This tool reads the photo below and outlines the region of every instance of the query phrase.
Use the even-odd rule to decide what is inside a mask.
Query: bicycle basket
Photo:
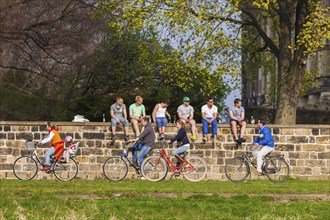
[[[33,141],[29,140],[28,140],[25,142],[26,148],[28,151],[32,151],[35,150],[35,145]]]

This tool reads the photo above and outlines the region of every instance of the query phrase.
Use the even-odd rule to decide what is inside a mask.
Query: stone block
[[[252,135],[256,134],[255,131],[256,131],[255,128],[246,128],[246,134],[252,134]]]
[[[296,165],[297,167],[301,167],[305,166],[305,160],[299,160],[301,159],[297,160],[296,161]]]
[[[309,153],[307,152],[298,152],[300,153],[296,152],[289,152],[289,158],[292,159],[290,158],[295,159],[309,159]]]
[[[324,128],[320,129],[320,131],[321,135],[325,135],[329,136],[330,134],[330,128]]]
[[[204,158],[207,163],[208,166],[215,165],[219,165],[217,163],[217,159],[215,158]]]
[[[0,166],[0,170],[12,170],[13,168],[13,164],[11,163],[1,163]]]
[[[216,157],[217,158],[221,157],[221,158],[225,157],[225,151],[221,150],[222,151],[217,150],[213,150],[215,151],[212,151],[212,157]]]
[[[287,142],[290,143],[308,143],[308,137],[306,136],[290,136],[288,137],[287,138]]]
[[[290,159],[289,162],[291,166],[297,166],[297,161],[294,159]]]
[[[223,165],[224,163],[224,158],[217,158],[217,164],[219,165]]]
[[[195,143],[195,149],[213,149],[216,147],[211,143],[204,143],[206,144],[202,143]]]
[[[14,148],[9,148],[1,147],[0,150],[0,155],[12,155],[13,149]]]
[[[205,150],[204,155],[206,157],[211,157],[211,153],[212,154],[211,150]]]
[[[295,131],[295,135],[311,135],[311,129],[307,128],[296,128]]]
[[[31,131],[30,126],[11,126],[11,131],[17,131],[21,132],[26,131],[30,131],[30,129]]]
[[[38,140],[42,139],[40,133],[33,133],[33,140]]]
[[[330,142],[330,136],[319,136],[317,137],[316,138],[316,143],[321,144],[329,144]]]
[[[319,135],[319,129],[317,128],[312,128],[312,135],[317,136],[315,135]]]
[[[221,127],[220,134],[231,134],[231,129],[229,128],[222,128]]]
[[[8,133],[8,140],[14,140],[15,138],[15,133]]]
[[[292,168],[293,174],[309,175],[313,174],[312,173],[312,169],[309,167],[294,167]]]
[[[0,139],[5,139],[3,140],[7,139],[7,133],[0,133]]]
[[[226,158],[232,158],[234,154],[234,152],[232,151],[225,151],[226,153]]]
[[[26,148],[25,143],[26,142],[22,140],[18,141],[13,140],[10,140],[6,141],[6,146],[9,147],[15,148],[24,149]]]
[[[305,160],[305,165],[308,166],[315,166],[319,167],[326,166],[326,161],[324,160]]]
[[[28,140],[28,139],[32,140],[33,138],[33,137],[32,133],[28,132],[18,132],[20,133],[16,133],[16,139],[20,140],[21,139]]]
[[[322,152],[318,153],[318,158],[321,159],[328,159],[329,161],[330,157],[330,152]]]
[[[103,133],[88,133],[84,132],[83,135],[83,139],[92,139],[96,140],[94,139],[99,139],[104,140],[105,138],[105,134]]]
[[[313,136],[309,136],[309,143],[315,143],[315,137]]]
[[[226,150],[236,150],[237,147],[236,144],[232,143],[234,144],[223,144],[223,148]]]
[[[298,151],[302,151],[302,146],[300,145],[295,145],[295,150]]]
[[[7,132],[5,131],[11,131],[11,127],[7,125],[4,125],[3,127],[3,131]]]
[[[224,138],[227,136],[223,135],[217,135],[216,138],[217,142],[225,142],[226,139]]]
[[[330,173],[330,167],[328,166],[326,167],[321,167],[321,172],[320,170],[321,174],[329,175]]]
[[[294,135],[294,129],[290,128],[281,128],[280,131],[281,134],[284,135]]]
[[[315,144],[304,144],[303,146],[302,144],[303,150],[304,151],[323,151],[327,150],[326,146],[325,145]]]
[[[280,151],[294,151],[294,145],[290,144],[275,144],[275,150]]]
[[[310,152],[310,159],[318,159],[317,156],[318,156],[317,153],[318,152]]]
[[[272,128],[272,133],[275,134],[280,134],[280,129],[278,128]]]

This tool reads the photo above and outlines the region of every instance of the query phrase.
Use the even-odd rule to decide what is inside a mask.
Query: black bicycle
[[[226,163],[225,168],[225,174],[228,179],[233,182],[241,182],[245,180],[251,173],[249,163],[255,168],[257,168],[257,164],[253,160],[253,156],[250,147],[247,147],[246,153],[241,156],[235,157],[231,159]],[[269,180],[275,183],[280,183],[285,181],[289,176],[289,164],[283,155],[272,155],[269,153],[264,157],[264,161],[262,165],[262,175],[266,175]]]
[[[119,156],[113,156],[107,159],[104,164],[103,167],[103,173],[105,177],[111,181],[115,181],[115,182],[123,180],[127,175],[128,173],[128,166],[129,166],[133,167],[135,171],[138,176],[141,176],[140,167],[137,166],[129,159],[127,150],[123,150],[125,151]],[[133,142],[129,141],[125,143],[126,145]],[[131,151],[130,149],[132,148],[129,148],[130,152]]]
[[[16,177],[21,180],[30,180],[34,178],[38,173],[39,169],[42,165],[42,161],[40,159],[38,155],[38,146],[32,141],[26,141],[26,148],[30,154],[23,156],[16,159],[13,165],[13,172]],[[59,180],[64,181],[68,181],[73,179],[77,175],[78,171],[78,165],[74,158],[69,153],[66,149],[66,156],[59,160],[54,156],[51,157],[51,164],[49,169],[45,172],[49,174],[53,173],[55,177]]]

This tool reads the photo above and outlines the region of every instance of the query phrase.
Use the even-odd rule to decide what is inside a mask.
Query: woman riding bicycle
[[[166,141],[171,144],[177,141],[178,144],[176,149],[172,152],[173,156],[174,156],[177,158],[177,162],[176,166],[178,167],[179,166],[181,162],[180,157],[183,156],[184,156],[184,152],[188,150],[190,147],[190,142],[187,136],[187,134],[185,128],[185,122],[181,120],[179,120],[178,122],[177,120],[176,127],[178,128],[178,132],[176,136],[173,139]]]
[[[64,142],[61,138],[59,132],[56,128],[55,124],[49,121],[47,123],[48,135],[38,144],[43,144],[51,142],[50,147],[50,149],[46,152],[45,156],[45,160],[43,164],[43,168],[39,169],[42,171],[47,171],[49,168],[50,164],[50,160],[51,156],[55,154],[56,159],[60,159],[64,149]]]

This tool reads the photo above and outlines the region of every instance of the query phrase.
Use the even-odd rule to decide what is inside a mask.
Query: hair
[[[141,119],[145,122],[149,123],[150,119],[149,117],[144,117]]]
[[[161,102],[164,103],[166,103],[168,106],[170,104],[170,100],[169,99],[165,99]]]
[[[120,100],[121,99],[123,98],[120,96],[116,96],[116,101]]]
[[[237,97],[234,101],[234,104],[236,104],[240,102],[242,102],[242,100],[238,98]]]
[[[264,125],[266,124],[266,120],[264,119],[258,119],[257,122],[260,121],[260,124],[261,122],[263,126]]]
[[[213,98],[209,97],[207,98],[207,102],[209,102],[211,100],[213,100]]]
[[[56,126],[53,122],[49,121],[48,120],[47,125],[51,128],[56,129]]]
[[[177,123],[180,124],[181,127],[185,129],[185,122],[182,120],[178,120]]]
[[[140,96],[136,96],[135,99],[135,101],[142,100],[144,99]]]

